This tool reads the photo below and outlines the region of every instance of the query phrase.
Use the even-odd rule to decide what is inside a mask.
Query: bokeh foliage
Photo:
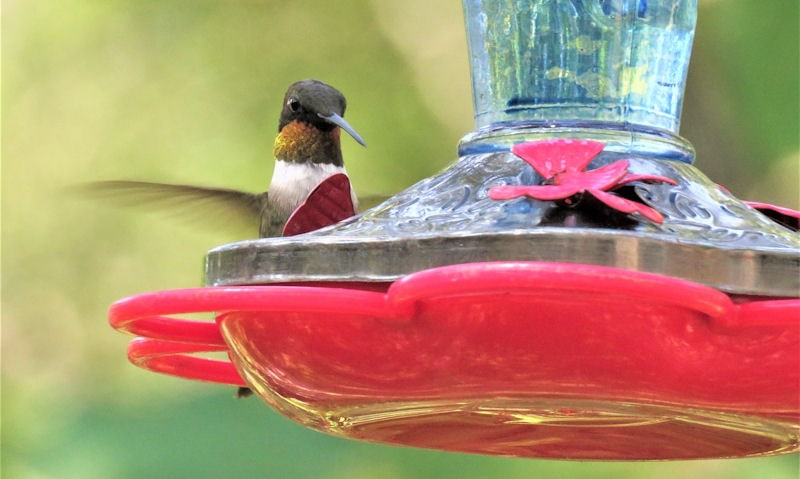
[[[443,478],[561,476],[590,477],[795,477],[798,457],[667,463],[576,463],[493,458],[378,446],[328,437],[292,424],[256,400],[233,401],[231,389],[150,374],[132,367],[123,359],[127,338],[109,329],[104,312],[113,300],[142,292],[200,285],[203,255],[211,247],[249,235],[215,218],[209,227],[185,224],[169,216],[117,209],[66,194],[64,188],[87,179],[132,178],[263,189],[271,172],[272,141],[283,91],[291,81],[314,76],[337,86],[348,96],[348,120],[370,145],[366,150],[344,137],[344,152],[356,190],[365,194],[392,193],[438,171],[454,159],[457,140],[472,128],[470,86],[459,2],[395,1],[278,1],[28,0],[3,2],[2,23],[2,472],[5,477],[57,478],[197,477]],[[698,149],[698,167],[740,196],[798,207],[798,3],[749,0],[702,0],[682,132]]]

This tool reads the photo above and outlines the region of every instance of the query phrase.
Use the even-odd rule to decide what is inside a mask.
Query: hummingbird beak
[[[335,113],[332,113],[328,115],[323,115],[322,113],[318,113],[318,116],[329,122],[334,124],[338,126],[352,136],[357,142],[363,146],[366,146],[365,142],[355,130],[339,115]]]

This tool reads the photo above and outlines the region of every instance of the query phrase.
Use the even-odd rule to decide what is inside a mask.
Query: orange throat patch
[[[277,136],[274,143],[274,155],[276,159],[280,159],[284,161],[300,163],[309,161],[315,163],[329,163],[339,166],[343,165],[340,144],[340,128],[336,127],[329,131],[323,131],[310,124],[295,120],[283,127]]]

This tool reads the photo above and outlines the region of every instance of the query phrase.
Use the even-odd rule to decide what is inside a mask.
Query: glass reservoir
[[[504,147],[538,135],[602,139],[617,151],[648,153],[691,162],[693,152],[691,145],[677,136],[684,88],[689,62],[696,18],[696,0],[645,1],[641,0],[566,0],[499,0],[495,1],[463,0],[467,28],[477,131],[465,138],[460,146],[461,155]]]

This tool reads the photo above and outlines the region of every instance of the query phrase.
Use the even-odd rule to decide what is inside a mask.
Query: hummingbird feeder
[[[693,147],[677,133],[697,10],[696,0],[643,1],[464,0],[477,128],[459,142],[459,159],[443,172],[418,183],[363,214],[314,231],[341,218],[321,217],[312,194],[286,227],[293,236],[236,242],[212,249],[206,256],[206,287],[150,293],[120,300],[110,308],[112,326],[137,337],[129,345],[129,359],[145,369],[187,378],[248,387],[277,411],[308,427],[346,438],[451,451],[540,458],[624,460],[744,457],[797,452],[800,446],[800,212],[740,200],[695,169]],[[183,314],[214,311],[215,322],[180,319]],[[229,362],[200,355],[208,351],[227,351]]]

